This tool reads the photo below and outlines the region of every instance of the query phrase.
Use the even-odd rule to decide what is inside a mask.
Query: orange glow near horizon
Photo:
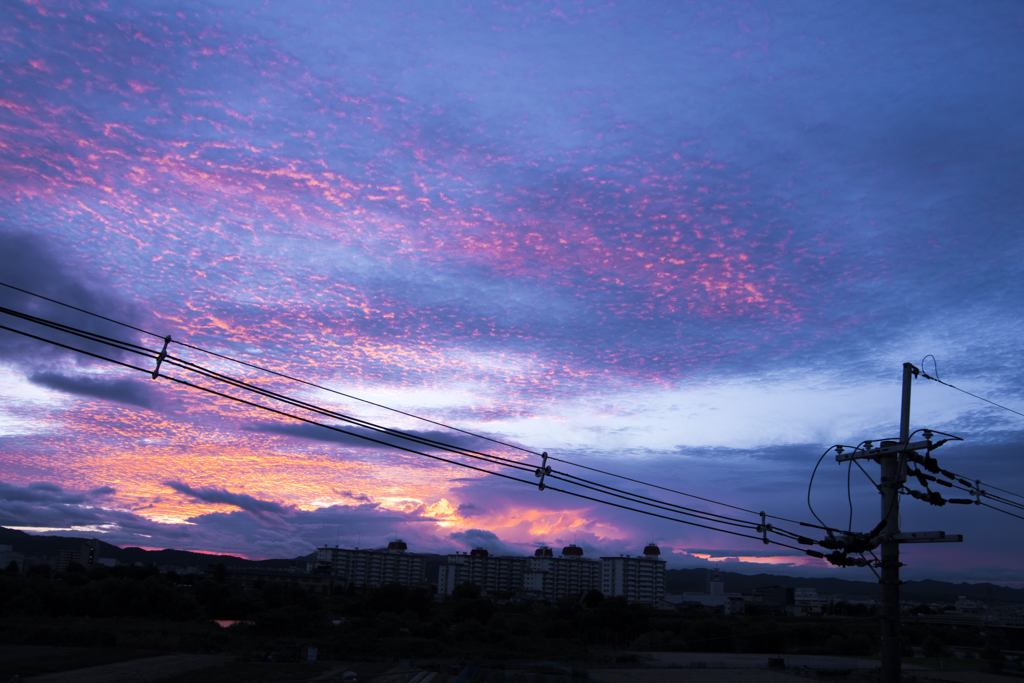
[[[691,555],[698,558],[712,562],[740,561],[745,563],[771,565],[793,565],[814,564],[803,561],[807,558],[789,556],[744,556],[740,555],[722,556],[714,556],[710,554],[696,553],[688,553]]]

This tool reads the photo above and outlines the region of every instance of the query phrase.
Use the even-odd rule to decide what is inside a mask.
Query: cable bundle
[[[1,329],[184,386],[195,389],[214,396],[385,447],[510,480],[601,504],[679,523],[788,548],[820,558],[824,555],[791,544],[814,545],[814,540],[767,522],[767,518],[831,532],[827,527],[777,517],[564,460],[389,407],[219,353],[179,341],[0,282],[1,285],[135,331],[163,342],[159,350],[0,306],[0,313],[107,349],[121,354],[125,361],[59,341],[5,325]],[[301,399],[186,359],[170,352],[176,345],[266,374],[374,406],[543,459],[540,467],[503,455],[458,446],[386,426]],[[548,466],[548,459],[570,468],[581,469],[752,515],[760,519],[753,520],[706,511],[633,492]],[[532,474],[541,481],[536,483],[525,477]]]

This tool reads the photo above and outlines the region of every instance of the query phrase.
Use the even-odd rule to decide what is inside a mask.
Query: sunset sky
[[[857,3],[577,2],[7,2],[0,4],[0,280],[180,341],[534,451],[751,510],[808,522],[807,480],[826,447],[898,435],[901,368],[908,361],[960,388],[1024,413],[1024,5],[1018,2]],[[342,436],[0,330],[0,525],[42,533],[95,536],[114,544],[291,558],[324,544],[376,548],[402,537],[413,551],[445,553],[478,547],[518,554],[577,542],[591,556],[637,552],[654,539],[673,568],[717,565],[731,570],[875,580],[869,569],[838,569],[797,552],[565,496]],[[964,534],[965,543],[904,546],[904,577],[1024,584],[1024,521],[978,505],[933,507],[905,496],[901,528]],[[921,378],[913,386],[912,429],[930,427],[965,438],[934,452],[942,468],[1024,495],[1024,417]],[[348,414],[539,465],[535,456],[172,345],[169,352]],[[160,341],[0,287],[0,304],[159,349]],[[818,469],[811,501],[828,525],[848,526],[847,470],[829,454]],[[880,518],[878,494],[855,467],[852,478],[853,529],[869,530]],[[558,469],[711,512],[751,515],[556,463]],[[40,334],[40,327],[0,314],[0,324]]]

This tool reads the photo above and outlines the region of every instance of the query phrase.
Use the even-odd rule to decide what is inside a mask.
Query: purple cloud
[[[35,373],[29,378],[32,383],[66,393],[96,398],[150,409],[154,407],[155,391],[141,380],[107,380],[88,377],[71,377],[54,373]]]
[[[258,516],[267,514],[282,515],[288,514],[291,510],[279,504],[269,501],[260,500],[246,494],[233,493],[223,489],[203,487],[197,489],[180,482],[172,481],[167,481],[163,484],[178,492],[203,502],[231,505]]]
[[[521,549],[502,542],[497,535],[490,531],[478,529],[470,529],[464,532],[455,532],[448,535],[451,540],[469,550],[479,548],[487,550],[489,554],[500,556],[508,555],[517,556],[525,554]]]
[[[199,346],[479,430],[645,480],[805,521],[808,472],[834,432],[890,433],[898,420],[876,388],[891,387],[902,362],[935,353],[947,380],[1018,410],[1024,393],[1018,289],[1024,275],[1020,169],[1024,151],[1024,90],[1005,86],[1024,77],[1018,5],[876,6],[824,11],[810,4],[777,13],[707,1],[599,7],[483,5],[459,10],[427,3],[409,12],[368,5],[305,8],[242,2],[229,13],[201,0],[181,14],[157,8],[8,1],[0,5],[0,245],[0,280]],[[185,518],[199,501],[234,505],[240,512],[202,518],[205,531],[164,528],[125,516],[118,523],[157,538],[285,551],[315,536],[313,520],[364,518],[368,535],[396,526],[431,547],[450,547],[416,517],[395,517],[370,502],[410,494],[425,507],[443,498],[481,529],[522,550],[541,536],[590,544],[594,552],[635,551],[652,535],[667,547],[742,550],[742,540],[489,480],[451,477],[420,458],[378,457],[365,443],[310,426],[261,422],[260,413],[177,385],[97,378],[76,367],[97,362],[0,330],[3,478],[21,485],[8,491],[10,519],[104,518],[88,508],[90,494],[136,510],[152,503],[152,462],[169,469],[179,495],[156,506]],[[971,437],[943,461],[1020,493],[1018,417],[936,385],[915,390],[914,419]],[[994,510],[926,511],[906,506],[906,525],[966,532],[964,550],[913,549],[930,566],[1020,566],[1020,551],[1004,549]],[[217,488],[260,456],[274,457],[281,499],[272,503]],[[0,287],[0,304],[119,338],[133,332]],[[829,521],[849,521],[844,471],[830,463],[818,473],[811,499]],[[264,374],[182,346],[171,348],[195,361],[263,383]],[[855,525],[878,515],[869,482],[854,480]],[[343,486],[356,507],[303,516]],[[78,493],[69,482],[91,471],[118,491]],[[92,400],[46,402],[40,385]],[[336,481],[307,474],[334,465],[352,466]],[[23,485],[51,472],[58,491]],[[30,331],[31,324],[0,313],[0,324]],[[526,511],[555,521],[531,527]],[[373,478],[359,469],[374,457]]]

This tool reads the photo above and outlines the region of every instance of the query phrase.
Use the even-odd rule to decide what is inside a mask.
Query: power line
[[[561,462],[572,466],[643,485],[699,500],[734,509],[751,514],[757,515],[760,513],[733,505],[719,502],[706,498],[668,488],[658,485],[609,472],[569,461],[555,457],[549,456],[550,460]]]
[[[681,506],[670,504],[664,504],[660,501],[636,494],[631,495],[626,492],[615,493],[617,490],[574,477],[575,481],[557,476],[559,473],[554,471],[548,476],[553,479],[562,481],[618,498],[630,500],[642,504],[661,509],[674,511],[689,510]],[[682,512],[684,514],[708,521],[712,521],[722,524],[751,529],[755,529],[758,525],[754,523],[717,515],[713,518],[693,512]]]
[[[1024,499],[1024,496],[1006,490],[984,482],[980,482],[991,488],[997,490],[1012,496]]]
[[[941,380],[936,377],[932,377],[924,372],[920,371],[921,376],[925,378],[946,386],[977,399],[981,400],[999,408],[1006,410],[1019,416],[1024,417],[1024,413],[1019,412],[990,400],[967,391]]]
[[[213,371],[193,363],[136,345],[87,332],[73,327],[18,313],[9,309],[0,309],[0,311],[64,332],[154,359],[162,358],[166,364],[239,389],[322,415],[336,417],[340,414],[245,382]],[[530,481],[409,448],[354,432],[349,431],[289,412],[270,407],[163,373],[153,374],[173,382],[256,408],[318,426],[384,446],[519,482],[534,485]],[[357,424],[373,429],[386,436],[396,436],[433,447],[440,447],[455,455],[473,457],[499,467],[511,467],[520,471],[531,470],[517,462],[489,454],[479,453],[402,433],[360,419]],[[806,553],[810,551],[771,539],[757,537],[632,507],[573,491],[551,487],[556,491],[594,502],[707,529],[767,542]],[[634,503],[671,511],[673,507],[680,511],[681,506],[670,504],[626,492],[612,493],[615,489],[573,476],[577,481],[561,480],[567,483],[596,491]],[[149,370],[7,326],[0,327],[9,331],[148,374]],[[731,524],[723,520],[697,516],[691,512],[682,512],[686,515],[720,524]],[[756,528],[754,524],[736,520],[733,526]]]
[[[533,486],[532,482],[489,470],[407,448],[361,435],[269,407],[173,377],[161,375],[170,381],[195,388],[224,398],[311,424],[318,425],[334,431],[370,441],[386,447],[392,448],[485,473]],[[758,537],[718,528],[651,512],[596,498],[572,491],[548,486],[551,490],[602,504],[620,508],[663,519],[733,535],[760,540]],[[806,552],[805,550],[774,541],[770,543]]]
[[[324,428],[343,434],[402,451],[485,473],[528,484],[532,486],[532,482],[475,466],[419,451],[349,431],[291,413],[266,406],[184,380],[166,375],[160,375],[164,378],[176,383],[203,391],[226,399]]]
[[[352,395],[348,394],[283,373],[193,345],[178,341],[172,339],[172,343],[204,353],[254,369],[331,393],[337,395],[364,403],[451,430],[535,455],[540,456],[540,453],[482,435],[471,432],[449,425]]]
[[[983,503],[979,500],[982,496],[1020,510],[1024,510],[1024,504],[1018,503],[988,492],[980,487],[989,485],[977,479],[972,483],[967,476],[941,468],[933,461],[933,465],[935,469],[931,471],[940,473],[949,478],[956,481],[946,481],[938,478],[932,474],[918,470],[907,472],[909,474],[918,478],[927,491],[932,491],[926,482],[930,480],[942,486],[962,491],[972,495],[976,496],[975,504],[982,505],[999,512],[1023,519],[1023,517],[993,505],[987,503]],[[908,439],[912,438],[913,434],[920,432],[928,431],[959,440],[963,440],[955,436],[939,432],[935,430],[919,429],[913,432]],[[989,487],[1011,495],[1023,498],[1017,494],[993,486]],[[900,493],[912,493],[904,484],[903,489]],[[933,502],[932,504],[944,505],[947,501],[941,502]],[[869,443],[873,441],[881,441],[876,439],[867,441],[861,443]],[[901,453],[901,462],[906,453]],[[870,476],[865,472],[865,474],[870,480]]]
[[[672,493],[704,501],[712,504],[737,510],[758,516],[762,513],[726,503],[695,495],[647,482],[576,463],[555,457],[549,455],[548,459],[591,471]],[[810,524],[774,515],[765,514],[767,518],[783,521],[808,527],[825,530],[829,527]],[[719,516],[730,519],[736,519],[714,513],[708,512],[703,514]],[[565,476],[574,476],[563,472]]]
[[[489,454],[457,447],[382,427],[367,421],[347,416],[252,385],[221,374],[213,372],[192,363],[181,364],[180,359],[170,356],[164,361],[169,365],[175,365],[195,372],[208,378],[221,381],[240,389],[253,392],[259,395],[325,416],[338,419],[370,429],[387,436],[395,436],[428,446],[440,448],[458,455],[462,455],[491,462],[523,471],[533,472],[533,467],[525,467],[517,462]],[[573,475],[566,475],[578,481],[564,481],[638,504],[677,512],[708,521],[751,529],[757,528],[757,524],[713,513],[703,513],[681,506],[657,500],[604,485],[598,484]],[[711,515],[714,519],[705,515]]]
[[[496,461],[500,461],[507,466],[526,471],[533,472],[534,468],[504,457],[455,446],[424,437],[385,427],[375,423],[327,409],[224,375],[169,355],[164,362],[170,365],[177,366],[213,380],[281,402],[328,417],[369,429],[387,436],[391,436],[458,454],[476,458],[486,458]]]
[[[279,400],[291,405],[354,424],[382,433],[451,452],[476,457],[513,462],[495,455],[450,446],[437,441],[380,426],[369,422],[317,407],[310,404],[230,377],[174,356],[165,356],[165,362],[181,366],[187,365],[189,369],[216,381],[222,381],[241,389],[255,392],[273,400]],[[533,451],[402,411],[338,391],[197,346],[165,337],[165,343],[173,343],[235,363],[338,395],[365,403],[498,444],[536,455],[543,455]],[[140,346],[80,330],[8,309],[2,309],[2,312],[43,325],[136,353],[142,352],[149,357],[158,359],[156,353]],[[558,458],[550,458],[560,462],[625,480],[756,515],[762,514],[743,508],[582,465]],[[159,335],[28,291],[23,289],[4,285],[22,292],[152,336],[159,339]],[[714,513],[706,513],[713,516],[755,526],[749,522]],[[765,515],[771,518],[811,527],[812,525],[771,515]],[[600,484],[596,485],[635,498],[634,494]],[[686,514],[692,514],[690,508],[669,504]],[[779,529],[779,532],[799,538],[798,534]],[[586,479],[575,477],[581,481],[593,484]],[[527,469],[517,464],[516,469]]]
[[[981,505],[1016,518],[1024,520],[1024,516],[1018,515],[1002,509],[993,506],[986,503],[980,503]]]
[[[187,343],[171,339],[169,342],[254,369],[331,393],[416,419],[477,438],[539,456],[540,453],[482,435],[478,434],[381,404],[348,394],[283,373]],[[0,285],[29,295],[91,316],[159,339],[165,339],[160,335],[134,326],[21,288],[0,281]],[[17,313],[4,309],[13,315]]]
[[[1018,498],[1024,499],[1024,496],[989,484],[979,479],[973,479],[966,475],[959,474],[950,470],[940,469],[943,475],[955,480],[959,483],[947,482],[945,485],[967,492],[973,495],[984,496],[1014,507],[1024,510],[1024,504],[1012,501],[984,490],[980,487],[984,486]]]
[[[525,467],[517,462],[489,454],[453,446],[386,428],[364,420],[347,416],[252,385],[218,373],[214,373],[187,361],[187,369],[191,369],[206,377],[225,382],[232,386],[323,415],[368,428],[388,436],[395,436],[432,447],[438,447],[458,455],[465,455],[472,458],[481,459],[523,471],[533,471],[533,467]],[[714,513],[708,513],[644,496],[561,472],[551,472],[551,476],[575,485],[628,501],[632,503],[674,512],[706,521],[757,530],[759,524],[752,522]],[[169,364],[181,366],[180,360],[170,355],[165,362]],[[800,538],[797,534],[779,529],[778,533]],[[570,477],[573,481],[554,476],[559,474]]]
[[[230,377],[176,357],[167,357],[168,362],[211,379],[319,414],[353,424],[383,435],[390,436],[451,453],[525,471],[531,468],[502,457],[450,445],[341,414]],[[537,456],[543,455],[528,449],[348,394],[283,373],[190,344],[162,337],[155,333],[1,281],[0,286],[64,307],[131,330],[250,368],[470,436]],[[138,345],[5,308],[0,306],[0,311],[14,317],[130,353],[159,360],[157,352]],[[572,466],[747,513],[757,515],[762,513],[565,460],[553,457],[549,459]],[[644,505],[659,507],[655,499],[631,493],[565,473],[560,474],[579,481],[570,482]],[[134,365],[6,326],[0,328],[101,360],[142,372],[150,372]],[[671,503],[664,504],[684,514],[714,522],[756,527],[752,523],[716,513],[704,513]],[[809,501],[815,474],[827,451],[814,467],[808,487],[808,506],[821,527],[771,515],[764,515],[770,518],[829,531],[839,531],[829,527],[818,517]],[[936,362],[936,378],[921,371],[921,376],[1023,417],[1024,414],[955,386],[938,378]],[[387,446],[418,453],[400,446],[314,422],[321,426]],[[986,492],[979,494],[1015,508],[1024,509],[1021,505]],[[990,488],[1018,498],[1024,498],[1019,494],[986,484]],[[1019,516],[992,505],[983,505],[1012,516]],[[771,530],[801,538],[791,532],[775,528]],[[852,528],[852,499],[849,522]],[[295,419],[307,420],[288,414]]]
[[[0,329],[6,330],[26,337],[34,339],[101,360],[112,363],[131,369],[143,372],[149,372],[148,370],[114,359],[81,349],[76,348],[59,342],[34,335],[24,331],[9,327],[4,325],[0,325]]]
[[[0,282],[0,286],[6,287],[72,310],[74,310],[105,321],[151,336],[158,338],[163,338],[152,332],[89,311],[45,296],[2,282]]]
[[[157,354],[143,346],[121,340],[117,340],[107,336],[59,323],[4,307],[0,305],[0,312],[28,322],[93,341],[101,344],[114,347],[124,351],[141,355],[146,355],[155,358]]]

